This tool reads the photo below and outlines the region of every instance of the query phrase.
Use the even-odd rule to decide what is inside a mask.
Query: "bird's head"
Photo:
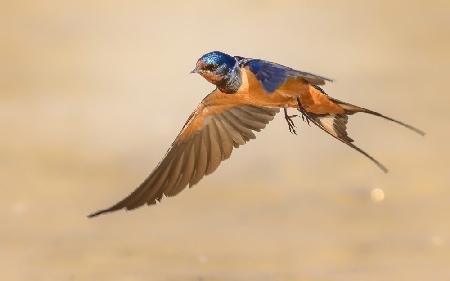
[[[224,85],[230,79],[232,75],[236,75],[238,66],[235,58],[229,55],[219,51],[214,51],[204,55],[198,60],[195,68],[191,73],[197,73],[204,77],[207,81],[220,87]]]

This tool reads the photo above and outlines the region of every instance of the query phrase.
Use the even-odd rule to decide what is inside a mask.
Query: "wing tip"
[[[326,84],[327,82],[330,83],[334,82],[334,80],[330,78],[320,76],[320,78],[316,80],[312,80],[311,83],[312,81],[315,85],[319,85],[322,86]]]
[[[88,215],[87,214],[87,218],[92,218],[108,213],[120,210],[121,209],[123,209],[130,210],[131,208],[124,206],[118,205],[118,204],[111,207],[104,209],[99,210],[92,213]]]
[[[113,209],[109,208],[107,209],[105,209],[99,210],[88,215],[87,214],[87,218],[91,219],[92,218],[99,216],[103,214],[108,213],[113,211]]]
[[[130,211],[140,207],[146,204],[151,205],[160,203],[161,199],[155,198],[157,199],[151,200],[150,200],[141,204],[135,205],[124,205],[125,200],[126,200],[130,197],[126,197],[125,199],[119,202],[111,207],[104,209],[99,210],[87,215],[87,218],[92,218],[105,214],[117,211],[123,209],[126,211]]]

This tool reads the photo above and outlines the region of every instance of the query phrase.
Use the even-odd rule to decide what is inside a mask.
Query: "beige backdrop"
[[[4,1],[0,5],[0,169],[1,185],[0,210],[0,280],[7,280],[291,280],[450,280],[450,164],[449,157],[450,1],[346,1],[222,1],[218,2],[182,1],[169,3],[148,1]],[[188,74],[199,56],[211,50],[220,50],[236,55],[268,59],[299,69],[335,78],[335,82],[324,87],[329,94],[340,99],[371,108],[416,125],[429,133],[423,138],[390,122],[358,114],[351,119],[350,132],[357,142],[388,166],[392,172],[385,175],[363,157],[318,130],[301,122],[298,136],[290,135],[283,117],[279,116],[251,143],[241,148],[213,174],[192,189],[151,208],[146,207],[130,213],[121,212],[91,220],[84,217],[91,211],[108,206],[133,190],[158,162],[193,108],[213,87],[198,76]]]

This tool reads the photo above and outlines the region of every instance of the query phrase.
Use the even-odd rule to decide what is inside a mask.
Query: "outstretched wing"
[[[163,159],[144,182],[133,192],[124,199],[109,208],[95,212],[88,217],[92,217],[124,208],[128,210],[134,209],[145,204],[154,204],[165,196],[173,196],[177,194],[188,185],[192,186],[199,182],[204,176],[213,173],[222,161],[230,157],[232,150],[255,138],[253,131],[259,131],[265,127],[268,122],[272,120],[279,110],[278,108],[268,108],[247,104],[239,104],[233,96],[216,91],[205,98],[191,115],[178,136],[171,146]]]
[[[299,71],[279,64],[267,61],[256,59],[240,59],[241,66],[248,66],[251,72],[253,72],[260,83],[263,89],[269,94],[274,92],[280,86],[290,77],[301,78],[305,79],[308,82],[313,85],[321,85],[325,84],[325,81],[333,81],[327,78],[306,72]]]

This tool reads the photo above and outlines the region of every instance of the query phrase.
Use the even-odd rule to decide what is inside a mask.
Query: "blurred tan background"
[[[0,173],[1,180],[0,215],[0,280],[311,280],[450,280],[450,148],[449,143],[450,1],[291,1],[183,1],[168,3],[153,1],[2,1],[0,12]],[[385,175],[362,156],[299,120],[299,136],[291,135],[281,114],[251,143],[242,147],[212,175],[193,188],[150,208],[145,207],[130,213],[120,212],[90,220],[85,217],[89,212],[108,206],[129,193],[143,180],[160,159],[195,106],[213,87],[200,77],[188,74],[199,56],[211,50],[221,50],[231,54],[272,60],[295,68],[331,77],[336,81],[326,86],[326,91],[334,97],[376,110],[424,129],[428,134],[423,138],[394,124],[365,115],[353,116],[349,131],[357,143],[388,166],[392,172]]]

